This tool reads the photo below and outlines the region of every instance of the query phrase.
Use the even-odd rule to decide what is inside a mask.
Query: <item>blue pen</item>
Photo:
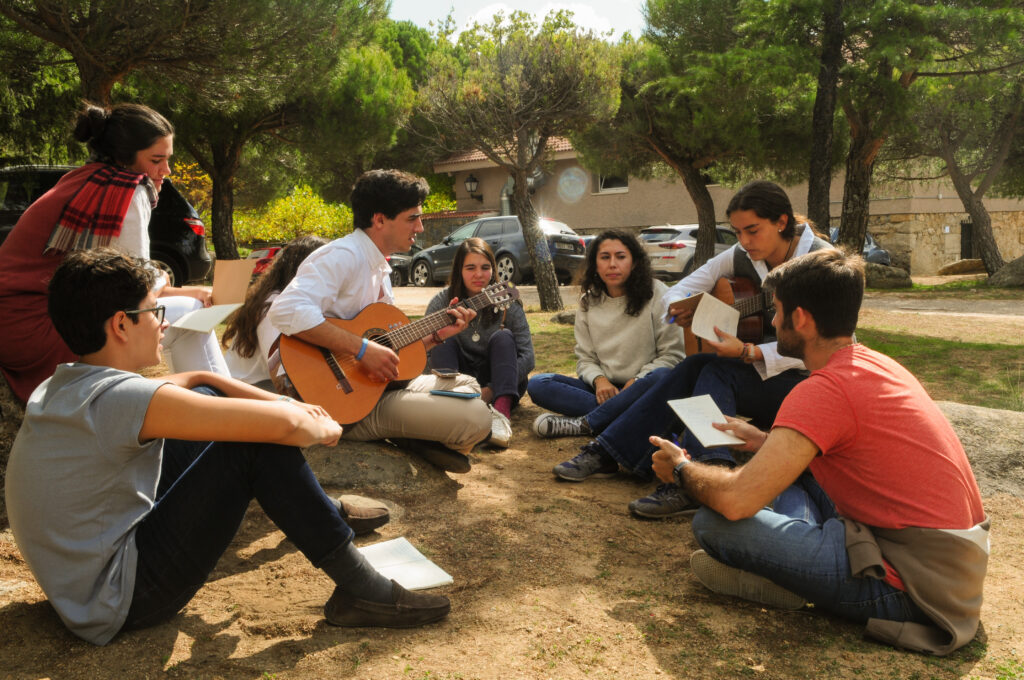
[[[672,315],[667,319],[666,323],[670,324],[674,323],[677,317],[676,315]],[[683,299],[690,297],[693,293],[688,292],[684,297]]]

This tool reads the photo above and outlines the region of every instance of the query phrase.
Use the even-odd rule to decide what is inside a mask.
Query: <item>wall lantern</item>
[[[471,197],[481,202],[483,201],[482,194],[477,194],[476,192],[480,184],[473,174],[467,176],[464,184],[467,192]]]

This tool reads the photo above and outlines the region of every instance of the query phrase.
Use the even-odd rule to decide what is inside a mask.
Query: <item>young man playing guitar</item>
[[[365,379],[385,385],[400,377],[400,353],[368,337],[390,329],[370,329],[359,335],[330,322],[335,319],[354,319],[368,304],[394,302],[386,254],[409,250],[418,234],[423,231],[421,206],[429,191],[426,180],[398,170],[372,170],[357,178],[351,197],[354,232],[317,250],[304,261],[294,278],[267,311],[272,324],[284,335],[292,336],[344,358],[337,363],[353,363]],[[453,406],[453,398],[430,394],[431,389],[479,393],[479,387],[469,375],[442,381],[426,374],[412,379],[406,387],[385,390],[369,414],[346,426],[343,437],[360,441],[383,439],[408,440],[408,445],[433,463],[451,472],[468,472],[470,459],[465,455],[473,446],[491,436],[491,411],[480,399],[468,399]],[[453,305],[447,311],[452,323],[422,338],[423,352],[465,329],[476,313],[472,309]],[[289,376],[301,395],[302,391],[294,376]],[[369,392],[365,398],[374,399],[377,393]]]
[[[769,427],[783,399],[807,374],[801,361],[779,355],[773,337],[765,337],[760,345],[746,343],[731,335],[720,333],[721,342],[705,341],[711,352],[690,355],[624,411],[573,459],[560,465],[579,468],[582,480],[592,474],[607,476],[617,471],[619,465],[640,478],[651,479],[651,434],[668,436],[678,425],[678,419],[667,404],[668,400],[710,394],[723,413],[732,416],[742,412],[762,427]],[[692,294],[710,292],[722,278],[746,277],[760,293],[760,283],[770,270],[797,256],[832,246],[816,236],[807,224],[798,224],[788,197],[782,189],[771,182],[757,181],[744,186],[731,200],[726,212],[740,242],[712,259],[671,288],[663,298],[672,316],[676,314],[672,304]],[[699,507],[673,484],[661,484],[653,494],[630,503],[630,512],[641,517],[661,518],[693,513]],[[680,442],[696,460],[734,465],[732,456],[726,448],[706,449],[686,430]],[[693,313],[676,315],[675,323],[689,327]]]

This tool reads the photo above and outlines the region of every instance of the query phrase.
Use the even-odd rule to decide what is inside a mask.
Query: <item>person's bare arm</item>
[[[778,426],[770,432],[754,456],[747,464],[734,469],[691,462],[682,469],[686,493],[693,499],[709,507],[732,521],[752,516],[776,497],[800,475],[818,452],[817,446],[809,439],[795,430]],[[654,454],[652,467],[659,478],[667,482],[673,481],[673,469],[686,458],[685,451],[669,441],[658,437],[650,437],[651,443],[660,448]],[[754,427],[750,426],[750,431],[736,435],[745,439],[744,433],[753,436]]]
[[[154,393],[139,433],[140,441],[162,438],[169,438],[196,441],[222,441],[263,442],[302,446],[317,444],[336,445],[343,429],[319,407],[288,401],[281,401],[267,393],[272,400],[202,395],[172,383],[163,385]]]

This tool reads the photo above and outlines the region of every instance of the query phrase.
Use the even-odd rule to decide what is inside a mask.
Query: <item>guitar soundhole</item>
[[[369,330],[362,335],[369,340],[393,350],[395,349],[390,338],[384,329],[376,328]]]

